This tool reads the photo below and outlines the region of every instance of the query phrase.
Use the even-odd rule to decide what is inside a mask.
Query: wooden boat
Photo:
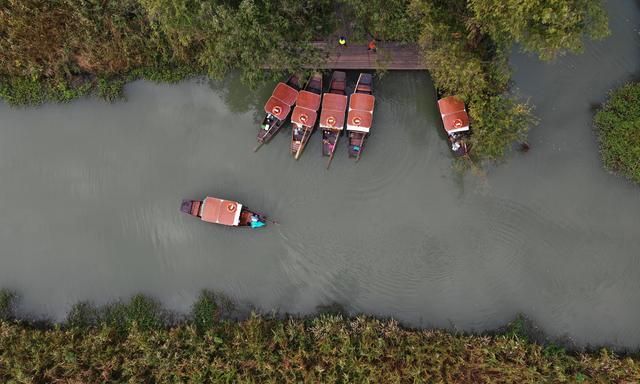
[[[339,138],[344,128],[345,118],[345,114],[347,106],[347,97],[345,93],[346,81],[346,72],[334,71],[329,86],[329,92],[323,94],[320,121],[319,125],[322,130],[322,154],[329,157],[327,164],[327,169],[333,158]]]
[[[264,107],[265,115],[258,133],[257,138],[259,144],[256,150],[262,145],[270,141],[273,136],[277,133],[284,124],[290,113],[293,105],[296,103],[300,89],[298,76],[292,75],[286,83],[278,83]]]
[[[294,156],[296,160],[299,158],[316,127],[317,117],[317,113],[320,107],[322,88],[322,74],[316,72],[309,80],[306,85],[304,90],[300,91],[291,119],[293,129],[292,130],[291,152]]]
[[[266,216],[252,211],[238,202],[212,197],[207,197],[203,200],[183,200],[181,204],[181,211],[201,219],[202,221],[229,226],[258,228],[266,225],[267,221]]]
[[[347,127],[349,142],[348,147],[349,157],[359,160],[371,128],[375,102],[375,98],[372,93],[372,75],[367,73],[360,73],[354,92],[350,97],[347,121]]]
[[[465,107],[464,103],[461,99],[454,96],[448,96],[438,100],[438,106],[443,124],[444,129],[447,134],[451,149],[455,156],[465,156],[469,151],[470,147],[467,142],[470,134],[470,120]]]

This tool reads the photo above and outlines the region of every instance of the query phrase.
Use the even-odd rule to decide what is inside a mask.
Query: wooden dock
[[[352,70],[365,69],[374,70],[378,69],[387,70],[425,70],[426,67],[417,45],[409,45],[397,43],[385,43],[379,42],[377,45],[377,53],[367,50],[367,44],[347,44],[347,46],[339,46],[337,42],[334,46],[324,42],[318,42],[313,44],[323,51],[326,56],[326,61],[321,69],[331,69]]]

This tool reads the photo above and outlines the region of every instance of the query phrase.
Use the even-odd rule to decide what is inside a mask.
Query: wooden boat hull
[[[237,225],[219,223],[222,225],[229,226],[250,228],[253,220],[257,220],[263,223],[265,227],[268,221],[266,216],[260,213],[251,210],[243,206],[240,213]],[[204,221],[202,217],[200,208],[203,204],[202,200],[186,200],[182,200],[180,211],[189,215],[196,217]]]
[[[366,141],[368,134],[361,132],[349,132],[349,140],[348,149],[349,157],[352,158],[359,159],[363,151]]]
[[[265,113],[265,116],[262,121],[257,137],[259,145],[256,149],[262,145],[267,143],[277,134],[291,114],[291,108],[288,113],[282,111],[282,116],[276,116],[271,113]],[[288,91],[298,94],[292,90],[299,91],[300,89],[299,78],[295,75],[291,75],[285,84],[293,89]],[[288,101],[291,103],[287,108],[291,107],[295,102],[295,97]],[[274,94],[278,88],[283,84],[279,84],[274,91]]]
[[[307,144],[310,138],[315,131],[315,127],[304,127],[300,128],[294,125],[292,131],[291,152],[293,156],[297,159],[299,158]]]
[[[368,137],[370,129],[372,125],[375,100],[373,96],[373,78],[371,74],[365,73],[360,73],[354,92],[351,96],[349,102],[349,110],[347,118],[348,142],[348,153],[350,158],[360,159]]]
[[[470,120],[463,101],[454,96],[446,96],[438,90],[435,91],[438,99],[437,105],[440,112],[443,130],[449,143],[449,147],[455,157],[467,156],[471,148],[469,141],[471,135],[470,124]],[[451,122],[460,122],[459,126],[455,126]],[[457,129],[460,126],[466,128],[465,130]]]
[[[328,129],[323,129],[322,132],[323,139],[322,142],[322,155],[326,157],[331,157],[334,152],[335,152],[338,140],[339,140],[340,132],[341,131]]]
[[[292,131],[292,136],[290,148],[292,154],[296,160],[300,157],[306,146],[311,136],[315,131],[317,124],[318,116],[318,112],[321,103],[322,85],[322,74],[316,72],[309,80],[305,86],[304,90],[300,92],[296,106],[291,115]]]
[[[468,143],[469,134],[463,134],[455,137],[448,134],[448,139],[450,146],[452,152],[455,157],[460,157],[464,156],[468,154],[471,146]]]
[[[326,167],[328,168],[332,160],[340,137],[344,128],[346,111],[348,105],[346,93],[346,73],[341,71],[334,71],[330,80],[328,93],[323,96],[322,112],[321,116],[320,125],[322,129],[322,154],[326,157],[330,157]]]
[[[261,129],[258,133],[257,138],[259,144],[265,144],[269,142],[279,131],[285,123],[285,120],[280,120],[273,118],[272,122],[266,115],[261,125]],[[264,129],[265,126],[268,126],[268,129]]]

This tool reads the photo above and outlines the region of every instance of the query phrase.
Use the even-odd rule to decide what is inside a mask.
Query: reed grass
[[[212,292],[203,292],[193,307],[192,316],[179,323],[168,323],[156,302],[143,296],[136,296],[126,303],[121,302],[101,308],[79,303],[71,312],[67,322],[43,329],[30,327],[28,322],[0,320],[0,383],[86,383],[103,382],[134,383],[292,383],[311,382],[334,383],[498,383],[587,382],[593,383],[634,382],[640,381],[640,359],[630,356],[620,357],[606,349],[585,353],[572,354],[555,345],[541,345],[527,339],[524,318],[519,318],[499,333],[480,335],[463,334],[440,330],[421,330],[402,327],[395,320],[382,320],[366,316],[349,317],[328,314],[306,317],[273,317],[254,314],[243,320],[222,319],[221,310],[225,305]]]

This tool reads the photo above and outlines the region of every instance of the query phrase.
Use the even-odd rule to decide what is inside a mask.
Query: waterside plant
[[[637,382],[640,378],[640,359],[628,356],[620,357],[605,349],[590,353],[571,354],[556,346],[545,346],[529,341],[523,332],[522,318],[516,321],[503,332],[487,335],[469,335],[440,330],[420,330],[404,328],[393,320],[381,320],[366,316],[348,318],[341,315],[319,315],[305,318],[252,315],[242,321],[221,317],[215,294],[203,293],[194,305],[192,315],[180,322],[168,323],[160,321],[162,311],[149,299],[137,295],[128,303],[117,304],[118,309],[92,308],[86,318],[87,305],[72,311],[67,322],[45,328],[34,328],[26,321],[0,321],[0,381],[9,383],[94,382],[143,382],[164,383],[187,382],[253,382],[281,383],[318,382],[328,383],[349,382],[408,383],[445,382],[449,383],[576,382],[604,383],[615,382]],[[79,321],[78,311],[85,313],[83,321]]]
[[[610,171],[624,176],[636,183],[640,183],[640,82],[628,84],[610,93],[609,99],[596,114],[594,120],[600,144],[600,152],[605,168]]]

